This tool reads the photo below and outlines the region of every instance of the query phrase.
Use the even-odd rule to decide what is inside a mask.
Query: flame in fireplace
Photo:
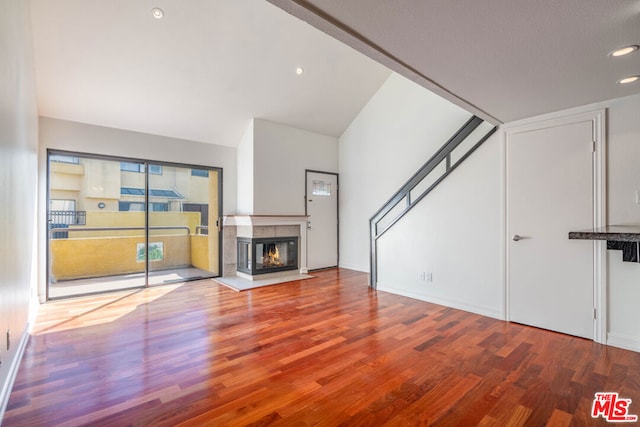
[[[263,265],[272,266],[280,266],[284,264],[280,261],[280,256],[279,251],[277,245],[273,245],[269,250],[266,256],[264,257],[263,261]]]
[[[269,252],[269,256],[275,261],[279,261],[280,255],[279,256],[279,251],[277,245],[273,245],[275,246],[275,251],[271,250]]]

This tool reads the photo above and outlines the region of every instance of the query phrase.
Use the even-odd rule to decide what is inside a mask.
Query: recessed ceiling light
[[[632,76],[624,78],[618,81],[619,84],[626,84],[634,82],[639,80],[640,78],[640,76],[636,75],[637,76]]]
[[[164,14],[163,10],[157,7],[154,7],[152,10],[152,14],[154,18],[158,19],[162,19],[164,15]]]
[[[295,70],[296,75],[302,75],[304,73],[304,69],[300,67],[297,67]]]
[[[614,57],[618,57],[626,55],[638,50],[639,46],[637,45],[631,45],[616,50],[610,53],[610,55]]]

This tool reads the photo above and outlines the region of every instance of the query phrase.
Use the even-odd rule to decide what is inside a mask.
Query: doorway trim
[[[503,127],[504,133],[503,143],[504,163],[504,196],[503,203],[505,220],[503,229],[504,267],[503,275],[505,283],[504,303],[505,320],[510,321],[509,294],[510,289],[509,276],[509,222],[510,218],[509,205],[509,142],[511,137],[516,134],[581,122],[592,121],[592,138],[594,146],[592,160],[592,215],[594,227],[602,227],[606,225],[606,109],[594,109],[585,111],[556,113],[513,123]],[[607,344],[607,280],[606,241],[593,241],[593,291],[594,313],[594,327],[593,340],[598,343]]]
[[[340,263],[340,254],[339,245],[340,241],[339,239],[340,235],[339,230],[340,226],[339,213],[340,202],[339,201],[339,173],[309,169],[305,169],[304,197],[305,216],[308,216],[308,196],[307,192],[308,186],[308,179],[309,173],[318,173],[330,175],[334,175],[336,178],[336,182],[337,186],[336,191],[336,243],[337,241],[336,250],[336,261],[337,263],[336,268]],[[308,238],[307,241],[307,259],[309,254],[308,247]],[[308,258],[306,263],[308,266]]]

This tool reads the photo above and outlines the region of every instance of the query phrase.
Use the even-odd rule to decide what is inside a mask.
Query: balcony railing
[[[49,223],[52,224],[77,225],[86,225],[86,211],[76,211],[58,210],[49,211]]]
[[[129,227],[100,227],[78,228],[72,228],[64,231],[67,232],[104,232],[106,235],[101,237],[111,237],[108,235],[114,231],[131,231],[160,230],[182,230],[186,231],[186,236],[190,235],[190,228],[187,226],[151,226],[147,227],[141,226],[131,226]],[[56,227],[52,227],[49,231],[50,235],[53,236],[61,231],[54,229]],[[144,236],[144,233],[140,234]],[[95,235],[90,237],[96,237]]]
[[[65,236],[60,236],[60,229],[50,229],[49,253],[50,259],[50,283],[70,280],[141,273],[145,271],[145,254],[148,250],[149,262],[155,270],[183,268],[197,268],[208,272],[215,268],[210,258],[211,242],[212,237],[200,234],[191,234],[190,226],[165,226],[85,227],[73,227],[64,229]],[[148,228],[149,236],[145,236]]]

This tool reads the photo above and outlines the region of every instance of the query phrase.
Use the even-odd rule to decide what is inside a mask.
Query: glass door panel
[[[125,162],[51,152],[48,156],[48,255],[49,259],[48,288],[48,298],[58,298],[145,286],[145,262],[140,258],[139,247],[145,240],[145,202],[144,191],[145,185],[144,162]]]
[[[202,169],[156,163],[149,163],[148,186],[149,247],[148,251],[149,285],[157,285],[202,279],[219,275],[219,242],[216,224],[219,214],[219,203],[218,170]]]
[[[107,159],[95,156],[51,151],[48,155],[48,298],[57,298],[186,281],[218,276],[220,272],[220,252],[219,233],[216,224],[220,214],[220,170],[131,160]]]

